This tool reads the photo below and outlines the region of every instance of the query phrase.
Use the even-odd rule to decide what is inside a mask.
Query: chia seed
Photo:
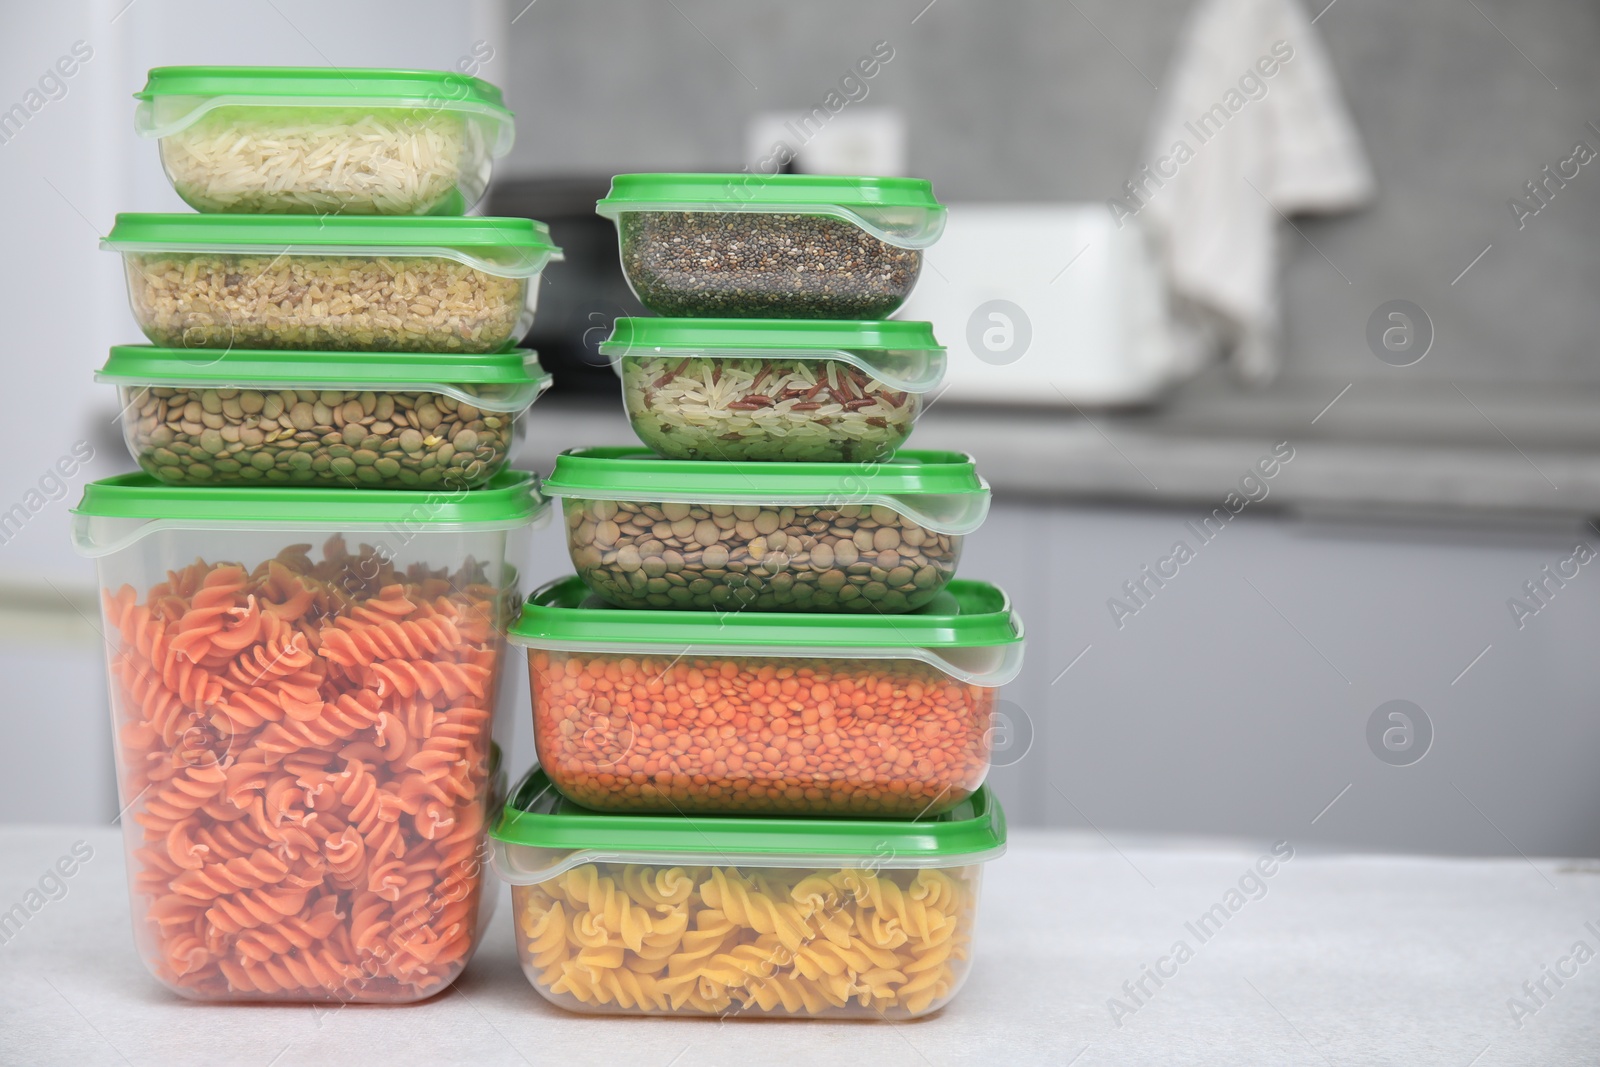
[[[822,215],[751,212],[668,212],[632,211],[619,217],[622,265],[640,301],[656,313],[669,316],[882,319],[901,307],[921,273],[922,251],[890,245],[847,221]]]

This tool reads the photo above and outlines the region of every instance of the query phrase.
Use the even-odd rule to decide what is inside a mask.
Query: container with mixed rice
[[[144,334],[162,347],[394,351],[474,354],[501,351],[523,336],[532,324],[540,275],[548,262],[562,258],[543,223],[517,218],[406,218],[159,214],[121,214],[100,247],[123,254],[133,314]]]
[[[626,408],[635,432],[654,452],[671,459],[869,462],[886,458],[907,440],[928,393],[939,385],[945,371],[945,353],[926,322],[656,318],[621,318],[600,351],[611,358],[622,380]]]
[[[514,123],[497,86],[459,72],[327,68],[190,66],[153,68],[137,98],[136,129],[141,135],[158,141],[162,164],[178,195],[202,212],[374,215],[458,214],[476,204],[487,186],[493,161],[511,150]]]

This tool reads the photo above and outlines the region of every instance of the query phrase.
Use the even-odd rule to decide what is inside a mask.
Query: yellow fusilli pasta
[[[723,1014],[731,1011],[784,1015],[912,1017],[944,1005],[966,974],[979,866],[869,871],[758,867],[662,867],[634,864],[582,864],[540,884],[514,887],[520,951],[528,977],[549,999],[574,1009],[639,1013]]]

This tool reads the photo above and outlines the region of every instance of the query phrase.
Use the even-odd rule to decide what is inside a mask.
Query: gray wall
[[[733,167],[741,164],[745,119],[755,111],[810,106],[877,39],[896,49],[866,101],[903,108],[910,126],[910,166],[948,201],[1102,200],[1140,160],[1143,133],[1188,4],[1174,0],[940,0],[923,13],[926,0],[815,0],[802,4],[682,0],[675,5],[639,0],[541,0],[512,26],[511,102],[519,114],[519,142],[507,170],[522,174]],[[1599,8],[1588,0],[1479,0],[1477,7],[1457,0],[1340,0],[1317,21],[1379,176],[1380,202],[1357,217],[1301,223],[1307,239],[1287,234],[1287,376],[1356,380],[1386,373],[1362,342],[1365,321],[1379,304],[1398,297],[1420,304],[1437,327],[1436,350],[1410,373],[1418,380],[1600,385],[1592,338],[1599,327],[1600,159],[1588,166],[1520,233],[1506,202],[1547,164],[1566,158],[1579,138],[1600,151],[1600,136],[1584,124],[1600,120]],[[1494,248],[1457,284],[1450,282],[1491,242]],[[1303,0],[1314,15],[1327,0]]]
[[[1507,529],[1332,523],[1249,509],[1205,546],[1184,526],[1207,509],[1142,509],[1015,503],[999,506],[966,546],[963,574],[994,580],[1012,592],[1029,628],[1025,673],[1002,694],[1023,724],[991,779],[1016,822],[1100,829],[1274,837],[1338,846],[1471,854],[1600,855],[1600,782],[1590,769],[1600,740],[1600,663],[1591,652],[1600,624],[1600,581],[1585,568],[1519,630],[1505,603],[1544,567],[1570,554],[1577,539],[1600,543],[1594,532],[1561,526]],[[1419,760],[1403,767],[1383,762],[1368,743],[1368,720],[1389,700],[1412,701],[1432,725],[1432,743]],[[1182,538],[1199,551],[1119,629],[1105,603]]]

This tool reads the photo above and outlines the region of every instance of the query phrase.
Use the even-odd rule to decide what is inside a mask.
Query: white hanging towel
[[[1147,140],[1146,162],[1109,207],[1120,220],[1131,214],[1149,225],[1173,295],[1175,378],[1192,376],[1222,347],[1231,345],[1234,368],[1247,380],[1264,383],[1279,367],[1278,243],[1287,215],[1349,211],[1370,201],[1376,188],[1372,172],[1320,38],[1296,0],[1199,0],[1183,30]]]

